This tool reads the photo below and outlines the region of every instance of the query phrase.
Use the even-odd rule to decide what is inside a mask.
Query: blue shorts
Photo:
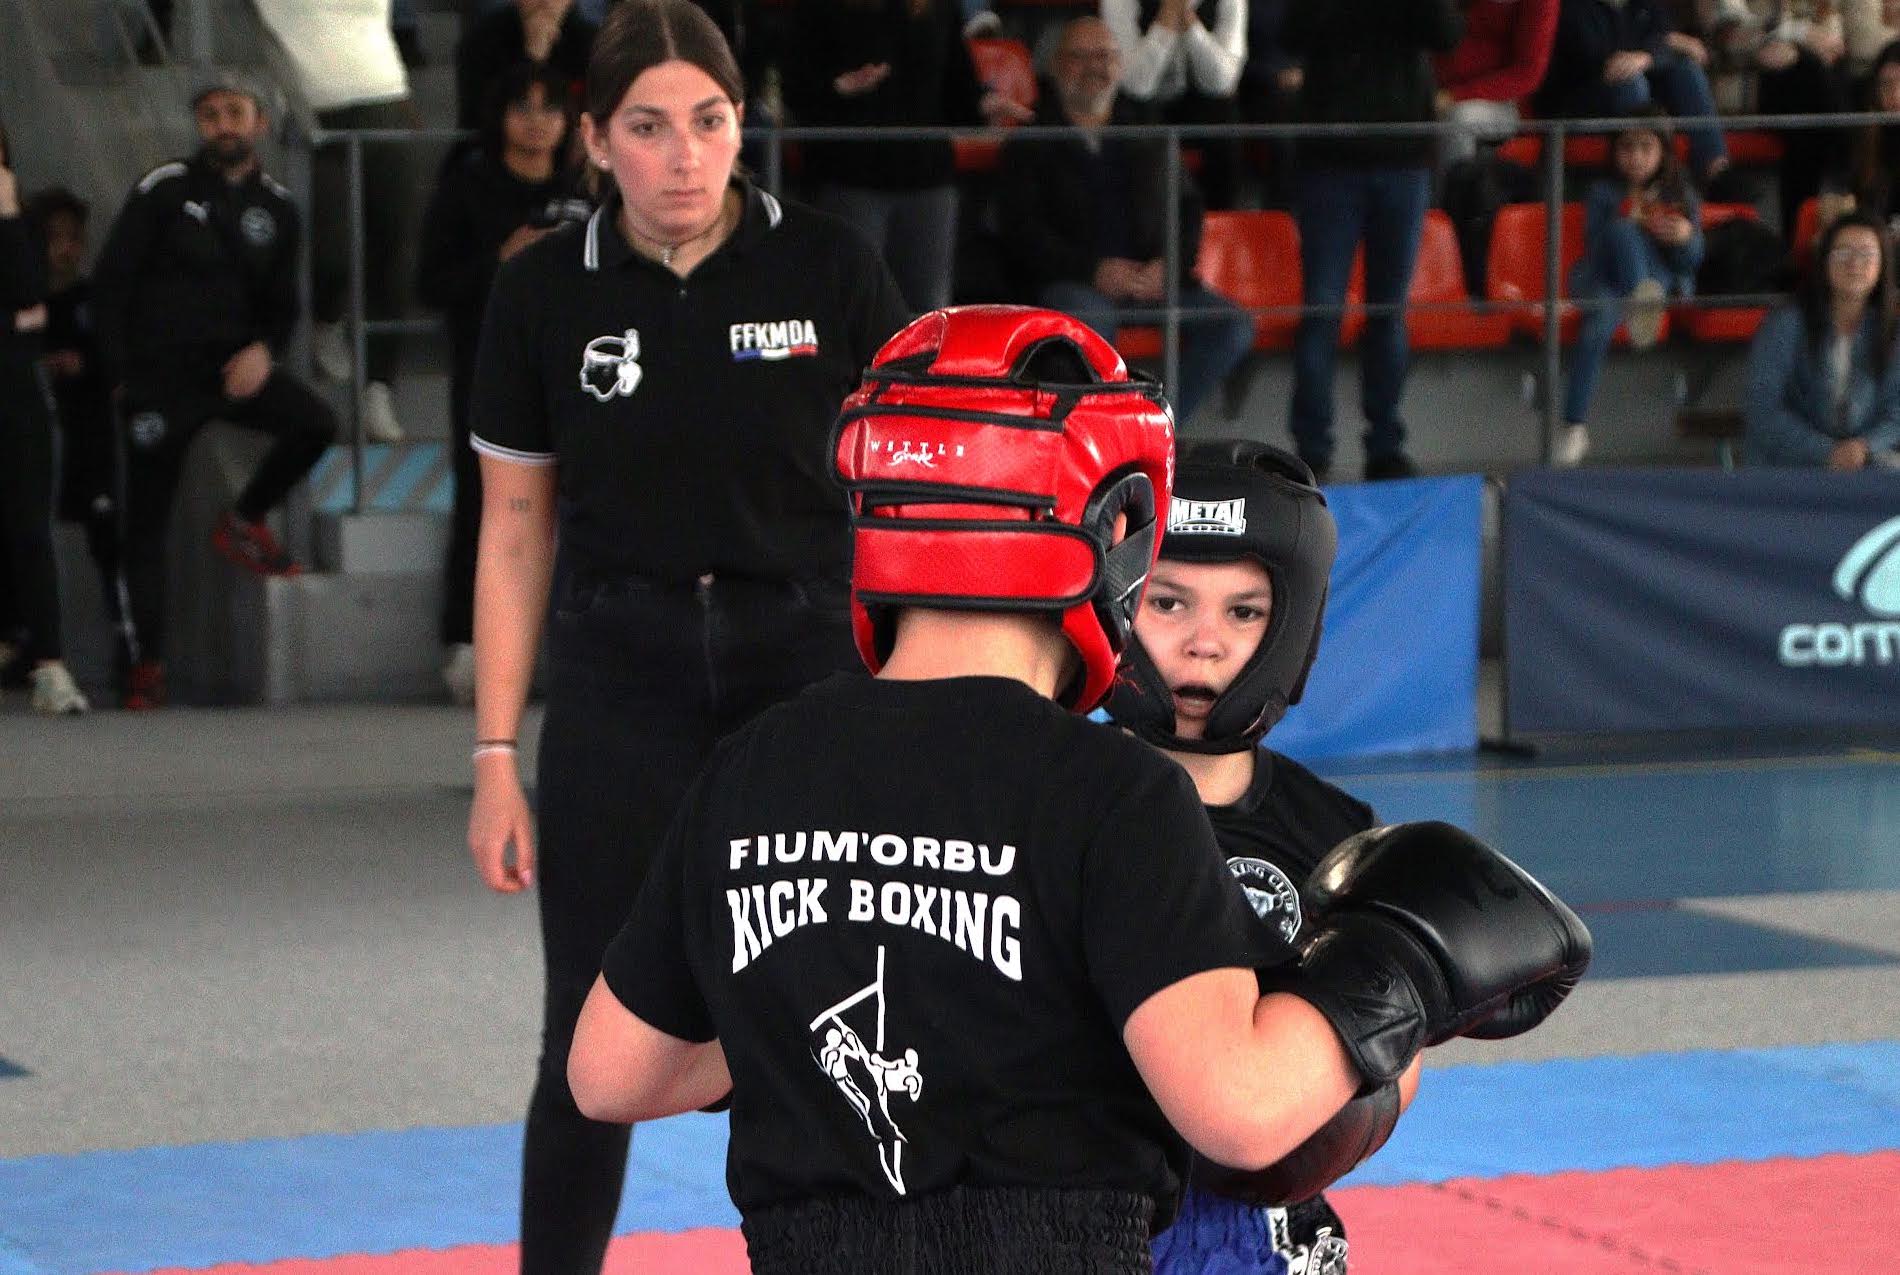
[[[1252,1206],[1190,1186],[1185,1192],[1175,1222],[1151,1242],[1156,1275],[1345,1275],[1347,1250],[1343,1227],[1323,1197],[1289,1209]]]

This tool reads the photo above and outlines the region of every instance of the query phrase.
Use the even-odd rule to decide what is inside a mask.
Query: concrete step
[[[358,516],[337,512],[312,514],[307,493],[292,499],[297,515],[278,514],[279,533],[298,548],[310,570],[297,578],[258,578],[212,553],[207,542],[216,518],[229,507],[269,442],[261,435],[213,423],[192,446],[175,506],[169,546],[168,669],[174,700],[190,704],[290,703],[347,700],[423,700],[440,696],[438,633],[447,514],[416,507]],[[68,659],[81,683],[103,705],[113,703],[113,633],[106,618],[105,589],[77,526],[61,526],[56,537]],[[392,465],[418,455],[424,468],[445,454],[439,442],[385,450]]]

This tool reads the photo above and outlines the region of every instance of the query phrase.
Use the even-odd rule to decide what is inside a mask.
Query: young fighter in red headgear
[[[1226,870],[1187,775],[1139,740],[1081,718],[1109,690],[1169,502],[1172,426],[1156,386],[1131,379],[1111,346],[1066,315],[1009,306],[928,313],[887,343],[841,416],[833,463],[854,504],[854,625],[874,679],[833,679],[768,712],[722,743],[680,808],[627,926],[611,947],[576,1034],[568,1075],[580,1107],[597,1120],[649,1120],[732,1096],[728,1179],[756,1273],[1148,1271],[1148,1235],[1170,1216],[1186,1157],[1175,1131],[1211,1160],[1255,1172],[1285,1162],[1359,1095],[1379,1094],[1425,1045],[1450,1037],[1519,992],[1564,978],[1569,912],[1500,856],[1418,864],[1361,846],[1333,864],[1331,911],[1302,960],[1271,975],[1276,990],[1262,995],[1255,967],[1280,958]]]

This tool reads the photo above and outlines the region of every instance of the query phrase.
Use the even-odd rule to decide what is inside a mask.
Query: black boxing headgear
[[[1248,440],[1210,440],[1190,445],[1180,462],[1160,556],[1164,559],[1217,564],[1250,558],[1262,564],[1271,580],[1272,597],[1268,625],[1254,654],[1211,707],[1203,739],[1184,739],[1175,734],[1174,695],[1138,638],[1131,639],[1123,674],[1106,708],[1114,721],[1164,749],[1209,754],[1238,752],[1254,745],[1300,698],[1318,646],[1337,538],[1335,523],[1309,468],[1289,452]]]
[[[1059,312],[1018,306],[972,306],[933,311],[910,323],[881,349],[841,412],[832,450],[834,474],[850,495],[854,543],[852,594],[854,636],[865,665],[877,672],[893,648],[895,610],[905,607],[1050,614],[1081,657],[1082,674],[1057,696],[1066,707],[1085,713],[1108,693],[1159,544],[1159,512],[1167,508],[1173,471],[1173,419],[1157,384],[1132,378],[1115,349],[1087,326]],[[1125,537],[1115,542],[1116,516],[1126,515]]]

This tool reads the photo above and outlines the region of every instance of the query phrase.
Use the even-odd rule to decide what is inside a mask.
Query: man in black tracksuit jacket
[[[213,534],[214,547],[233,561],[261,574],[291,575],[300,570],[261,521],[315,463],[336,434],[335,416],[315,394],[275,364],[299,317],[296,265],[300,220],[286,190],[262,172],[254,149],[266,126],[255,95],[241,85],[222,82],[200,91],[192,107],[205,146],[191,159],[164,164],[141,179],[115,222],[96,269],[94,284],[102,352],[127,426],[126,567],[134,621],[144,657],[128,678],[127,707],[154,707],[164,699],[162,664],[166,532],[171,504],[190,441],[206,420],[215,418],[271,434],[276,441]]]

